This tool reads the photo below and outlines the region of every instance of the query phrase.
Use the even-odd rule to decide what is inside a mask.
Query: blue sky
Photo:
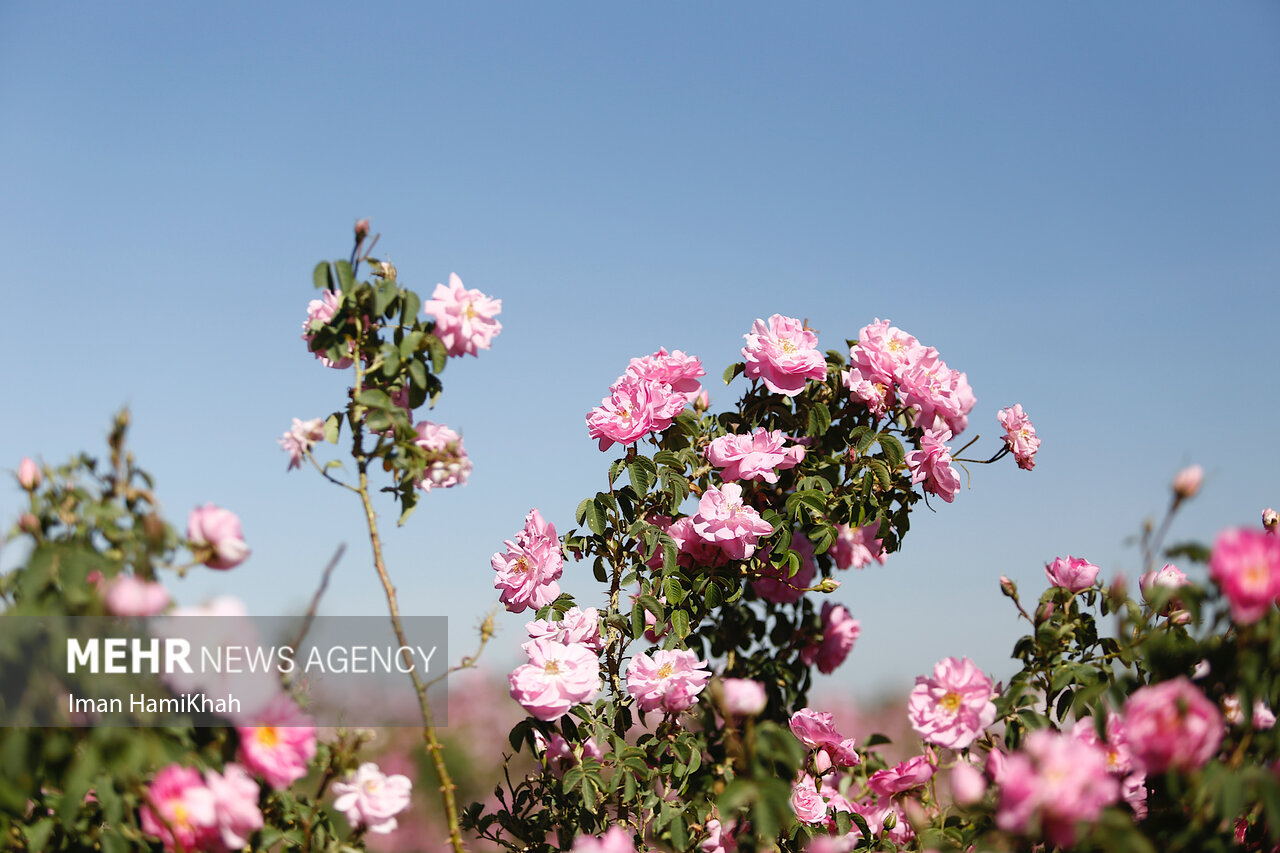
[[[390,563],[406,612],[451,615],[455,658],[494,595],[488,559],[535,505],[564,530],[579,499],[600,486],[605,465],[582,421],[630,359],[664,346],[700,355],[713,378],[735,359],[753,319],[777,313],[810,318],[827,348],[888,317],[967,372],[978,399],[970,430],[994,448],[997,409],[1021,401],[1045,440],[1036,470],[976,467],[971,490],[915,522],[904,551],[882,568],[849,576],[838,595],[864,623],[859,647],[830,684],[856,698],[907,685],[945,654],[968,655],[1000,674],[1019,630],[996,587],[1002,572],[1037,594],[1045,561],[1069,552],[1133,576],[1139,558],[1125,539],[1166,504],[1168,479],[1191,461],[1206,466],[1206,486],[1174,531],[1204,539],[1280,503],[1275,331],[1280,309],[1280,8],[1271,3],[1155,4],[647,4],[643,9],[601,4],[3,4],[0,15],[0,225],[12,256],[0,278],[16,366],[3,374],[9,418],[0,434],[0,466],[98,448],[112,413],[126,403],[135,414],[134,446],[174,520],[209,500],[239,513],[255,557],[231,573],[197,572],[173,587],[184,602],[230,591],[264,614],[302,608],[337,542],[350,546],[325,602],[327,612],[377,614],[384,609],[351,497],[286,464],[274,440],[294,417],[320,416],[340,406],[345,378],[314,363],[299,338],[314,262],[346,254],[352,221],[369,215],[403,281],[426,293],[450,274],[502,300],[504,331],[484,357],[451,363],[435,418],[461,430],[477,468],[467,488],[432,494],[407,528],[389,534]],[[513,665],[524,617],[508,617],[491,664]],[[569,566],[564,586],[593,603],[589,569]],[[0,514],[12,519],[23,501],[16,488],[0,492]],[[713,404],[737,397],[710,381]]]

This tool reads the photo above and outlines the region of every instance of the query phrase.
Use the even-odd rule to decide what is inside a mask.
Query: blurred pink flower
[[[721,475],[724,480],[760,480],[772,484],[778,481],[777,471],[792,468],[804,460],[805,448],[799,445],[783,446],[787,438],[780,430],[769,431],[759,427],[749,436],[728,434],[712,440],[704,453],[711,464],[721,469]]]
[[[148,835],[161,839],[167,851],[177,850],[178,845],[189,851],[204,850],[217,838],[217,818],[214,793],[206,786],[197,770],[171,763],[157,773],[147,790],[147,802],[140,807],[141,829]]]
[[[145,581],[133,575],[121,573],[100,587],[107,611],[115,616],[125,618],[146,618],[162,611],[168,606],[171,600],[167,591],[161,583]]]
[[[909,718],[913,729],[927,742],[957,750],[967,747],[995,721],[996,709],[993,700],[994,692],[991,680],[969,659],[949,657],[935,665],[933,677],[919,676],[908,698]]]
[[[395,830],[398,824],[395,815],[405,810],[410,805],[412,782],[403,775],[386,776],[374,762],[361,763],[355,774],[349,774],[345,781],[335,782],[332,787],[335,795],[334,808],[343,813],[352,828],[367,827],[368,831],[377,834],[386,834]]]
[[[313,337],[312,324],[317,321],[323,324],[329,324],[332,320],[341,304],[342,296],[340,292],[324,290],[320,299],[311,300],[308,305],[307,318],[304,322],[302,339],[307,342],[309,350]],[[325,355],[323,351],[313,351],[314,357],[320,360],[325,366],[336,369],[344,369],[351,366],[354,361],[350,358],[344,358],[337,361],[332,360]],[[350,346],[354,352],[354,341]]]
[[[1229,601],[1232,618],[1237,624],[1250,624],[1258,621],[1269,611],[1280,592],[1280,539],[1254,529],[1230,529],[1219,534],[1213,546],[1208,571]]]
[[[1003,830],[1045,837],[1052,846],[1068,847],[1075,842],[1078,823],[1096,821],[1105,807],[1117,801],[1120,796],[1120,784],[1107,773],[1105,758],[1099,748],[1069,734],[1043,729],[1031,732],[1027,737],[1022,750],[1007,757],[1000,781],[1000,798],[995,822]]]
[[[921,438],[919,449],[907,453],[906,461],[912,473],[911,483],[923,483],[924,491],[937,495],[947,502],[952,502],[960,487],[960,483],[957,472],[951,465],[952,459],[949,448],[946,444],[952,437],[950,430],[945,429],[926,429]]]
[[[1015,457],[1018,467],[1029,471],[1034,468],[1034,457],[1041,443],[1029,418],[1024,412],[1019,403],[998,412],[998,418],[1006,432],[1004,438],[1005,444]]]
[[[753,554],[758,540],[772,532],[772,526],[763,520],[757,511],[742,502],[742,487],[735,483],[728,483],[719,488],[713,486],[706,489],[699,502],[698,512],[693,518],[693,528],[703,540],[716,544],[732,559],[747,559]]]
[[[594,700],[599,688],[600,678],[599,660],[595,652],[583,645],[559,643],[549,639],[531,640],[524,646],[529,662],[516,668],[509,676],[510,695],[531,715],[540,720],[553,721],[565,715],[575,705]]]
[[[249,843],[249,836],[264,826],[263,816],[258,805],[260,791],[258,785],[239,764],[228,763],[221,774],[211,770],[205,770],[204,782],[213,795],[218,837],[226,851],[242,851]]]
[[[206,566],[215,569],[230,569],[242,563],[250,554],[250,550],[244,541],[238,516],[209,502],[203,507],[196,508],[189,514],[187,536],[193,550],[206,551],[207,555],[203,561]]]
[[[797,319],[773,314],[766,323],[758,318],[754,323],[751,332],[744,336],[747,342],[742,351],[745,362],[745,374],[748,379],[761,379],[770,391],[792,397],[800,393],[808,379],[822,380],[826,379],[826,363],[823,354],[817,350],[817,337]]]
[[[819,643],[808,645],[801,649],[800,654],[801,661],[807,666],[816,664],[819,671],[825,674],[831,674],[847,657],[860,634],[860,624],[843,605],[825,601],[821,610],[822,628],[822,637]]]
[[[626,672],[626,689],[641,711],[663,710],[670,713],[684,711],[696,703],[698,694],[705,688],[711,674],[706,668],[706,661],[699,660],[694,652],[682,649],[657,650],[651,655],[639,652],[631,659]]]
[[[273,789],[282,790],[307,774],[308,766],[316,751],[316,732],[313,720],[303,712],[290,697],[281,693],[252,717],[253,726],[237,726],[240,761],[246,768],[262,777]]]
[[[830,547],[829,552],[837,568],[842,569],[855,568],[860,570],[874,561],[883,565],[887,559],[882,540],[877,537],[880,525],[878,521],[873,521],[857,527],[842,524],[837,527],[837,536]]]
[[[868,787],[879,796],[890,797],[924,785],[932,778],[937,768],[926,755],[919,755],[891,767],[875,772],[868,780]]]
[[[1055,558],[1051,563],[1046,565],[1045,570],[1046,577],[1052,585],[1063,588],[1073,593],[1077,593],[1092,587],[1100,570],[1098,566],[1094,565],[1083,559],[1072,556]]]
[[[962,806],[972,805],[982,799],[987,789],[987,782],[983,773],[971,764],[961,760],[951,769],[949,778],[952,795],[956,803]]]
[[[559,733],[552,734],[549,744],[541,733],[535,730],[534,735],[535,742],[545,749],[544,760],[554,776],[560,778],[566,770],[581,763],[574,749],[581,749],[581,756],[599,759],[604,755],[594,739],[589,737],[580,744],[571,744]]]
[[[701,853],[735,853],[738,847],[734,832],[737,824],[736,820],[730,820],[727,825],[715,818],[710,818],[706,823],[705,828],[708,836],[700,845]]]
[[[41,484],[43,477],[42,473],[38,465],[28,457],[23,457],[18,468],[17,477],[19,483],[22,488],[27,491],[33,491]]]
[[[736,716],[755,716],[763,711],[767,703],[767,699],[764,685],[755,680],[738,678],[726,678],[721,681],[724,707],[728,714]]]
[[[587,835],[577,836],[571,849],[572,853],[636,853],[637,849],[632,835],[620,826],[614,824],[599,838]]]
[[[423,305],[423,311],[435,319],[435,334],[444,345],[449,356],[477,355],[479,350],[489,350],[493,339],[502,329],[501,323],[494,318],[501,312],[501,299],[491,299],[477,289],[466,289],[456,273],[451,273],[448,286],[437,284],[430,300]]]
[[[458,485],[465,485],[473,467],[463,445],[462,437],[454,430],[444,425],[424,420],[414,426],[418,436],[414,441],[416,445],[426,451],[428,464],[417,486],[428,493],[433,487],[448,488]]]
[[[493,554],[490,564],[497,574],[493,586],[500,591],[500,601],[512,612],[519,613],[530,607],[542,608],[560,596],[560,588],[557,582],[563,572],[563,553],[553,524],[546,522],[536,508],[527,515],[524,528],[518,533],[515,541],[505,540],[506,552]]]
[[[1124,728],[1129,750],[1147,773],[1161,773],[1170,768],[1184,771],[1193,770],[1205,764],[1216,754],[1223,736],[1223,718],[1215,705],[1184,676],[1172,680],[1140,688],[1128,697],[1124,709]]]
[[[320,418],[303,421],[297,418],[293,418],[291,427],[278,441],[282,449],[289,454],[290,462],[287,470],[299,468],[304,457],[311,449],[315,443],[324,439],[324,424]]]
[[[1179,471],[1172,481],[1172,487],[1176,500],[1180,501],[1194,497],[1201,487],[1204,472],[1200,465],[1191,465]]]

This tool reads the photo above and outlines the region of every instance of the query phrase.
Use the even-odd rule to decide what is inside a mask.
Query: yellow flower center
[[[1251,588],[1262,588],[1268,585],[1269,577],[1269,568],[1265,562],[1259,561],[1247,565],[1242,573],[1245,584]]]
[[[279,734],[275,726],[264,726],[257,729],[255,736],[258,743],[263,746],[269,748],[275,747],[279,742]]]
[[[188,816],[188,811],[184,803],[179,800],[170,800],[171,811],[170,824],[177,828],[188,828],[190,824]]]
[[[553,660],[547,660],[544,665],[544,672],[554,675],[560,673],[560,668],[557,661]]]
[[[662,665],[659,669],[657,675],[661,678],[667,678],[671,676],[673,668],[671,664],[667,663]]]
[[[954,691],[948,691],[942,698],[939,704],[948,712],[954,714],[959,708],[962,702],[962,698],[960,694]]]
[[[779,342],[780,347],[784,353],[791,354],[797,349],[795,345],[790,339],[784,339]]]
[[[469,301],[466,304],[465,315],[467,319],[474,319],[478,316],[476,311],[475,311],[473,302]]]
[[[530,567],[526,557],[520,556],[516,561],[511,570],[517,573],[524,573],[529,571]]]

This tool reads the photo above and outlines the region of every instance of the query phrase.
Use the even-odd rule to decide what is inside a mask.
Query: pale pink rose
[[[799,320],[774,313],[767,323],[757,318],[751,332],[744,336],[747,342],[742,351],[745,362],[745,374],[748,379],[761,379],[770,391],[792,397],[800,393],[808,379],[823,381],[826,377],[826,363],[823,354],[817,350],[817,336],[805,328]]]
[[[260,776],[274,789],[283,790],[306,775],[308,766],[316,751],[316,733],[314,721],[304,713],[289,696],[281,694],[253,715],[253,726],[237,726],[240,762],[248,769]]]
[[[1255,701],[1252,711],[1252,724],[1255,730],[1267,730],[1275,726],[1276,718],[1274,714],[1264,701],[1260,699]]]
[[[808,747],[818,751],[821,760],[826,766],[851,767],[861,763],[861,759],[855,751],[855,738],[845,738],[835,729],[833,715],[829,712],[819,712],[811,708],[803,708],[792,715],[789,722],[790,729],[797,738]]]
[[[879,796],[890,797],[924,785],[933,777],[937,769],[927,756],[920,755],[875,773],[868,780],[868,787]]]
[[[418,436],[413,442],[426,452],[428,465],[417,486],[428,493],[433,487],[448,488],[458,485],[465,485],[473,467],[464,447],[462,438],[456,431],[444,425],[423,420],[414,427]]]
[[[862,569],[873,561],[883,565],[887,559],[882,540],[877,537],[880,525],[878,521],[872,521],[858,527],[852,527],[842,524],[837,527],[837,536],[830,547],[829,552],[837,568],[842,569],[854,568]]]
[[[970,659],[949,657],[937,663],[932,677],[918,676],[909,697],[909,716],[912,727],[926,742],[953,749],[964,749],[979,737],[995,720],[996,708],[993,701],[994,691],[992,682]]]
[[[986,793],[987,782],[983,772],[967,762],[960,761],[951,770],[949,779],[953,798],[958,805],[965,806],[971,805],[981,800]]]
[[[800,558],[800,566],[795,575],[788,576],[789,569],[785,566],[763,565],[759,579],[752,582],[752,589],[761,599],[779,604],[795,603],[803,598],[806,590],[813,586],[817,565],[811,542],[802,534],[797,531],[792,535],[791,548]]]
[[[923,483],[924,491],[937,495],[947,502],[952,502],[960,487],[960,483],[957,472],[951,465],[950,447],[945,444],[953,437],[949,430],[926,429],[920,440],[919,449],[908,452],[906,460],[912,474],[911,483]]]
[[[320,418],[303,421],[297,418],[293,418],[291,427],[278,441],[282,449],[289,454],[290,462],[287,470],[299,468],[305,455],[309,452],[315,443],[324,439],[324,424]]]
[[[1262,699],[1256,701],[1252,707],[1251,722],[1254,729],[1265,730],[1272,728],[1277,719]],[[1224,697],[1221,701],[1223,715],[1226,722],[1232,725],[1241,725],[1244,721],[1244,717],[1239,696],[1233,694]]]
[[[1041,443],[1032,424],[1019,403],[1012,407],[1006,408],[998,412],[998,418],[1005,430],[1004,440],[1007,447],[1013,454],[1019,467],[1031,471],[1034,467],[1034,457]]]
[[[914,425],[926,430],[947,430],[957,435],[967,427],[967,416],[976,401],[965,374],[948,367],[934,348],[929,347],[899,380],[899,396],[902,403],[915,409]]]
[[[344,814],[350,826],[354,829],[365,827],[370,832],[378,834],[388,834],[397,828],[396,816],[410,805],[412,782],[405,776],[397,774],[388,776],[375,763],[367,762],[361,764],[354,774],[349,774],[345,780],[332,784],[335,796],[334,808]]]
[[[22,488],[27,491],[33,491],[41,484],[43,477],[42,473],[38,465],[28,457],[23,457],[18,468],[17,477],[19,483]]]
[[[1105,758],[1099,748],[1071,735],[1043,729],[1029,733],[1022,750],[1007,757],[1000,784],[1000,799],[995,822],[1002,830],[1019,833],[1032,832],[1038,824],[1039,831],[1053,846],[1068,847],[1075,842],[1078,824],[1095,822],[1105,807],[1117,801],[1120,796],[1120,784],[1107,773]]]
[[[719,488],[707,487],[699,502],[698,512],[693,519],[693,528],[703,540],[716,544],[732,559],[748,559],[754,552],[758,540],[772,532],[772,526],[763,520],[757,511],[742,502],[742,487],[735,483],[728,483]]]
[[[1215,705],[1184,676],[1172,680],[1140,688],[1128,697],[1124,709],[1125,732],[1129,748],[1137,762],[1149,773],[1161,773],[1170,768],[1183,771],[1194,770],[1205,764],[1216,754],[1223,736],[1223,718]]]
[[[203,561],[206,566],[215,569],[230,569],[242,563],[251,553],[244,540],[238,517],[230,511],[209,503],[191,511],[188,520],[187,538],[193,551],[199,551],[207,555]]]
[[[705,827],[708,836],[700,845],[701,853],[735,853],[738,847],[734,832],[738,823],[734,820],[729,821],[727,825],[722,824],[720,820],[713,818],[707,820]]]
[[[682,517],[669,524],[667,531],[677,546],[678,552],[677,560],[679,565],[686,568],[715,568],[726,564],[730,558],[718,545],[702,538],[695,529],[693,517]],[[659,551],[655,567],[661,567],[661,555]]]
[[[1151,602],[1157,589],[1171,590],[1180,588],[1188,584],[1187,576],[1173,564],[1167,564],[1159,570],[1147,572],[1140,577],[1139,584],[1145,601]],[[1167,600],[1160,614],[1167,617],[1176,624],[1185,624],[1190,621],[1190,613],[1184,609],[1183,603],[1175,596]]]
[[[327,324],[331,322],[342,302],[342,293],[333,291],[324,290],[320,299],[312,300],[308,303],[307,318],[303,325],[303,332],[302,339],[307,342],[309,350],[314,334],[312,327],[314,323]],[[323,351],[313,351],[314,357],[320,360],[325,366],[336,369],[344,369],[351,366],[353,361],[350,357],[335,361],[327,357]],[[350,345],[350,350],[354,353],[354,341]]]
[[[588,608],[584,610],[575,606],[563,613],[559,621],[539,619],[526,623],[526,629],[531,639],[550,639],[563,644],[579,644],[598,652],[603,649],[604,642],[599,625],[600,614],[596,608]]]
[[[477,355],[479,350],[489,350],[493,339],[502,329],[501,323],[494,318],[501,312],[501,299],[491,299],[477,289],[466,289],[458,276],[451,272],[448,286],[437,284],[430,300],[423,305],[423,311],[435,319],[434,333],[444,345],[449,356]]]
[[[812,776],[802,772],[792,786],[791,807],[798,820],[804,823],[814,824],[825,820],[828,809],[827,803],[822,797]]]
[[[1052,562],[1045,567],[1045,574],[1051,585],[1063,588],[1073,593],[1077,593],[1092,587],[1100,570],[1098,566],[1094,565],[1083,559],[1072,556],[1054,558]]]
[[[594,700],[599,690],[600,678],[599,660],[595,652],[582,645],[568,645],[545,639],[528,642],[524,648],[529,662],[516,668],[509,676],[510,695],[531,715],[540,720],[553,721],[565,715],[573,706]]]
[[[162,840],[166,851],[176,850],[179,845],[187,851],[205,850],[219,838],[215,795],[205,784],[197,770],[172,764],[159,771],[147,789],[147,800],[140,808],[141,827],[144,833]]]
[[[800,654],[801,661],[807,666],[816,665],[821,673],[830,674],[846,659],[860,634],[860,624],[843,605],[824,602],[821,612],[822,630],[820,642],[802,648]]]
[[[1120,715],[1112,713],[1107,715],[1105,726],[1106,735],[1105,739],[1099,738],[1095,718],[1087,717],[1078,720],[1071,730],[1071,735],[1099,748],[1105,756],[1108,772],[1116,776],[1123,777],[1133,772],[1138,766],[1129,747],[1124,721]]]
[[[1264,528],[1268,534],[1275,534],[1280,526],[1280,514],[1274,508],[1268,507],[1262,511],[1262,520]]]
[[[655,651],[652,655],[638,653],[631,659],[626,672],[626,689],[641,711],[652,711],[660,708],[669,713],[684,711],[697,702],[697,696],[705,688],[711,674],[706,668],[706,661],[699,660],[693,651],[679,649]]]
[[[721,681],[724,707],[727,713],[734,716],[755,716],[763,711],[767,703],[767,699],[764,685],[755,680],[736,678],[726,678]]]
[[[260,791],[258,785],[240,765],[229,762],[221,775],[213,770],[205,770],[204,782],[213,795],[218,837],[225,851],[241,851],[249,844],[249,837],[264,826],[263,816],[258,805]]]
[[[1238,624],[1251,624],[1259,620],[1269,611],[1280,592],[1280,538],[1252,529],[1230,529],[1221,533],[1214,543],[1209,566],[1209,574],[1217,583],[1228,600],[1233,620]]]
[[[618,825],[613,825],[599,838],[583,835],[577,837],[571,849],[573,853],[636,853],[637,849],[633,835]]]
[[[1172,481],[1172,488],[1177,502],[1195,497],[1201,486],[1204,472],[1200,465],[1191,465],[1179,471]]]
[[[106,608],[112,615],[123,618],[146,618],[162,611],[168,606],[171,600],[166,588],[160,582],[149,582],[128,574],[120,574],[104,585],[101,590]]]
[[[760,480],[772,484],[778,481],[777,471],[792,468],[804,460],[805,448],[799,445],[783,446],[787,438],[780,430],[769,431],[759,427],[749,436],[728,434],[714,439],[708,446],[705,452],[708,462],[720,469],[724,480]]]
[[[644,382],[665,386],[671,394],[679,396],[685,404],[692,403],[705,393],[697,378],[706,374],[698,358],[690,356],[679,350],[668,353],[663,347],[648,357],[631,359],[626,372]]]
[[[552,734],[549,744],[541,733],[535,730],[534,735],[535,743],[545,751],[543,757],[555,778],[559,778],[569,769],[580,764],[577,750],[581,750],[581,756],[601,759],[603,755],[594,738],[588,738],[580,744],[571,744],[559,733]]]
[[[521,612],[530,607],[537,609],[547,605],[560,596],[560,588],[557,582],[563,572],[563,552],[553,524],[545,521],[536,508],[527,515],[524,528],[518,533],[515,541],[505,540],[506,552],[493,554],[491,564],[496,573],[494,588],[500,591],[500,601],[512,612]]]

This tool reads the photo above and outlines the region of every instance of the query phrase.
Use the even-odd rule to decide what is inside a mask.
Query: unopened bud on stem
[[[368,236],[370,229],[370,222],[368,218],[364,218],[355,222],[354,231],[357,242],[362,242]]]
[[[1275,534],[1280,526],[1280,514],[1275,509],[1268,507],[1262,512],[1262,517],[1264,528],[1270,533]]]
[[[1000,587],[1003,594],[1008,597],[1017,599],[1017,588],[1015,583],[1003,573],[1000,578]]]
[[[1175,499],[1179,501],[1189,499],[1197,493],[1201,485],[1203,477],[1203,468],[1198,465],[1192,465],[1181,470],[1175,477],[1172,483]]]

